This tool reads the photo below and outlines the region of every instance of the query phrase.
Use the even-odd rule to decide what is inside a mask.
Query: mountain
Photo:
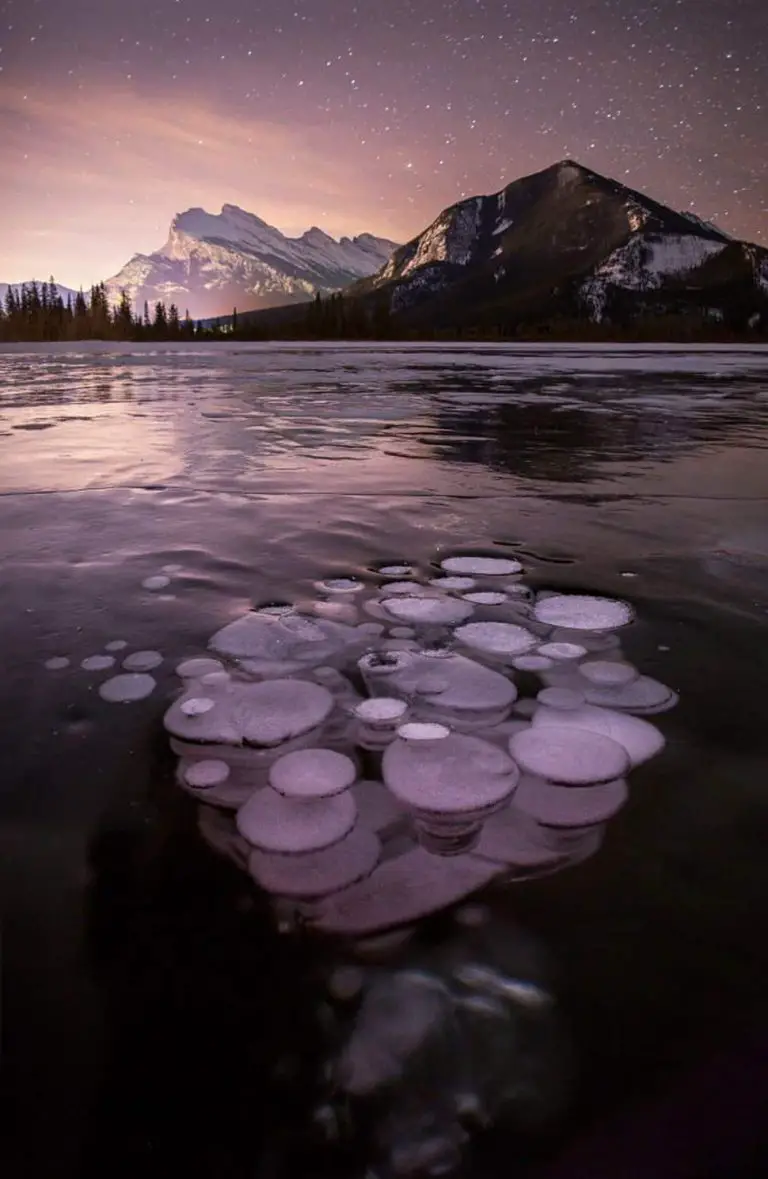
[[[18,294],[20,294],[22,286],[31,286],[33,281],[36,281],[39,289],[42,284],[42,280],[30,280],[26,283],[13,283],[9,284],[0,282],[0,302],[3,306],[10,286]],[[58,292],[65,304],[69,296],[73,303],[77,293],[74,289],[56,284]]]
[[[139,311],[145,301],[175,303],[183,315],[187,308],[194,319],[257,308],[267,308],[311,300],[317,292],[326,295],[378,270],[396,247],[396,243],[367,234],[337,241],[315,226],[297,238],[289,238],[256,216],[226,203],[218,215],[194,207],[174,217],[165,246],[153,254],[136,254],[106,285],[111,302],[119,299],[121,289],[126,288],[134,307]]]
[[[708,319],[768,324],[768,249],[738,240],[692,214],[677,212],[636,191],[567,159],[537,173],[513,182],[496,194],[470,198],[446,208],[425,231],[397,249],[376,274],[352,285],[345,295],[387,304],[394,324],[418,330],[496,327],[506,331],[523,325],[577,318],[616,323],[652,315],[688,314]]]

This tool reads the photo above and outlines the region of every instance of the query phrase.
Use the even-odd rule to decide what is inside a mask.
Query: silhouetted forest
[[[151,307],[145,302],[142,315],[135,315],[126,291],[122,292],[119,302],[111,307],[104,283],[93,286],[87,295],[81,291],[74,297],[63,298],[52,278],[49,282],[24,284],[19,288],[9,287],[4,303],[0,310],[0,341],[59,341],[91,339],[136,341],[149,340],[178,340],[215,337],[222,333],[220,328],[205,328],[191,319],[187,311],[181,319],[178,307],[157,302]]]
[[[64,301],[53,279],[47,282],[27,284],[8,290],[0,315],[0,341],[59,341],[91,339],[137,341],[206,341],[222,339],[249,341],[354,340],[389,341],[460,341],[681,342],[764,342],[768,337],[768,314],[759,316],[760,323],[747,327],[746,313],[714,321],[697,308],[631,317],[626,314],[601,323],[567,314],[518,319],[491,314],[470,326],[445,328],[404,326],[382,301],[346,297],[341,293],[315,296],[312,301],[258,312],[237,313],[204,322],[192,320],[187,311],[182,318],[175,304],[144,303],[142,314],[135,314],[125,290],[116,305],[111,306],[103,283]]]

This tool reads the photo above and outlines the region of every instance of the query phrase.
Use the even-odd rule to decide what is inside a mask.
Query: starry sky
[[[293,235],[315,224],[336,236],[366,231],[405,241],[461,196],[489,192],[567,156],[746,238],[768,244],[768,17],[762,0],[340,0],[4,0],[0,0],[0,146],[2,190],[0,281],[18,281],[51,275],[71,287],[110,277],[134,254],[162,246],[173,214],[193,205],[217,212],[224,202],[239,205]]]

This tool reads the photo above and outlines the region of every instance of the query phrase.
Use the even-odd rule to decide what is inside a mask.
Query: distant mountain
[[[398,244],[366,233],[337,241],[314,226],[298,238],[289,238],[259,218],[233,205],[225,204],[217,215],[195,207],[174,217],[165,246],[153,254],[136,254],[106,285],[110,301],[116,301],[125,287],[135,308],[140,311],[144,301],[176,303],[182,316],[187,308],[194,319],[231,313],[235,306],[239,311],[280,306],[312,299],[317,292],[328,294],[380,269]]]
[[[4,305],[9,287],[13,288],[16,293],[20,293],[22,286],[31,286],[33,281],[37,281],[38,289],[42,284],[42,280],[30,280],[26,283],[14,283],[10,284],[0,282],[0,302]],[[74,289],[63,286],[57,283],[56,288],[65,304],[69,296],[73,302],[77,293]]]
[[[386,302],[395,324],[416,329],[500,328],[575,317],[621,322],[643,316],[691,313],[715,320],[768,323],[768,250],[736,239],[690,213],[680,213],[568,159],[538,173],[513,182],[498,193],[464,200],[444,210],[425,231],[398,249],[376,274],[351,286],[346,296]]]

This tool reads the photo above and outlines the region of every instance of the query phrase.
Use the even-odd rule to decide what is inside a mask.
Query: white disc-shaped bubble
[[[415,624],[451,625],[463,621],[473,613],[473,606],[468,603],[448,597],[393,596],[382,601],[381,606],[387,614],[397,619]]]
[[[473,622],[459,627],[455,632],[457,639],[470,648],[493,655],[504,656],[517,656],[526,653],[537,645],[538,639],[530,631],[516,624],[498,621]]]
[[[625,626],[632,621],[634,614],[631,605],[622,601],[587,595],[568,595],[555,594],[538,600],[534,607],[534,616],[537,621],[548,626],[567,628],[573,630],[599,631],[610,630]]]
[[[523,776],[515,796],[515,808],[541,824],[557,828],[578,828],[607,822],[624,804],[628,797],[627,784],[622,780],[583,787],[559,785]]]
[[[625,748],[634,767],[660,753],[666,743],[662,733],[652,724],[638,717],[603,707],[585,705],[578,709],[570,711],[556,710],[546,707],[538,708],[532,721],[535,728],[544,725],[573,726],[599,733],[612,739]]]
[[[356,578],[351,577],[328,578],[322,581],[314,583],[317,590],[329,594],[354,594],[363,590],[364,586],[363,582]]]
[[[375,697],[361,701],[355,706],[354,711],[356,717],[363,722],[374,723],[380,723],[393,722],[400,719],[408,709],[407,701],[392,697]]]
[[[191,762],[184,768],[184,780],[190,786],[196,789],[207,789],[221,785],[228,780],[231,771],[227,763],[218,759],[204,759],[199,761]]]
[[[553,660],[537,653],[538,654],[523,655],[516,657],[512,660],[512,666],[517,670],[535,673],[551,669],[553,665]]]
[[[194,657],[183,661],[176,667],[176,673],[182,678],[198,678],[211,673],[222,672],[224,668],[223,664],[218,660],[207,657]]]
[[[508,576],[521,572],[523,567],[520,562],[514,559],[491,557],[455,556],[441,560],[441,568],[450,574],[485,576]]]
[[[537,696],[537,700],[541,704],[557,710],[568,711],[579,708],[584,702],[584,695],[580,691],[563,687],[548,687],[540,691]]]
[[[179,706],[182,713],[187,717],[192,718],[202,716],[211,711],[215,706],[215,701],[206,697],[192,697],[181,702]]]
[[[578,786],[607,782],[622,778],[629,769],[629,757],[624,747],[615,741],[600,734],[578,728],[553,725],[533,727],[510,738],[509,748],[513,758],[525,772],[559,784]]]
[[[650,714],[667,711],[676,705],[678,697],[676,693],[666,685],[650,677],[639,676],[630,682],[613,688],[593,686],[586,687],[584,695],[589,703],[626,711]]]
[[[113,640],[105,644],[105,650],[109,652],[116,652],[125,649],[128,645],[127,640],[117,639],[118,640]]]
[[[450,730],[447,726],[434,722],[407,722],[398,728],[397,732],[399,737],[410,743],[430,743],[440,741],[450,736]]]
[[[357,778],[357,769],[351,758],[334,750],[322,748],[308,748],[287,753],[272,764],[269,773],[269,783],[279,794],[295,798],[323,798],[333,796],[349,788]]]
[[[379,567],[377,571],[381,576],[388,577],[399,578],[411,576],[416,571],[413,565],[402,563],[404,564],[393,564]]]
[[[88,671],[101,671],[112,667],[115,662],[115,658],[110,655],[105,655],[97,654],[86,658],[81,661],[81,668]]]
[[[142,587],[151,591],[157,591],[166,588],[170,583],[170,577],[164,574],[159,574],[145,578],[142,582]]]
[[[473,590],[477,583],[476,579],[468,576],[449,576],[436,577],[430,580],[430,585],[441,590],[452,592],[465,592]]]
[[[106,701],[118,703],[125,703],[140,700],[150,695],[156,686],[156,681],[150,674],[123,674],[117,675],[103,682],[99,688],[99,695]]]
[[[553,641],[541,645],[538,649],[538,654],[559,662],[568,662],[574,660],[580,659],[587,654],[587,648],[579,644],[562,641]]]
[[[463,600],[470,602],[475,605],[488,606],[502,605],[508,601],[508,596],[505,592],[487,591],[472,591],[462,594]]]
[[[326,896],[337,892],[368,876],[376,866],[381,850],[380,841],[374,833],[357,828],[332,846],[321,850],[291,855],[254,850],[249,859],[249,871],[261,886],[271,893],[285,897],[308,898]]]
[[[44,665],[47,670],[62,670],[70,665],[70,659],[62,656],[55,656],[46,660]]]
[[[163,657],[161,653],[153,650],[143,650],[132,653],[125,658],[122,665],[126,670],[133,671],[148,671],[153,669],[160,665],[163,661]]]
[[[330,798],[314,799],[288,799],[269,786],[256,792],[237,812],[237,827],[245,839],[254,846],[266,851],[290,854],[320,850],[337,843],[352,830],[356,817],[356,806],[353,796],[347,791]]]
[[[598,660],[586,660],[579,666],[579,673],[591,683],[599,687],[619,687],[630,683],[638,678],[639,672],[630,664],[618,661]]]

